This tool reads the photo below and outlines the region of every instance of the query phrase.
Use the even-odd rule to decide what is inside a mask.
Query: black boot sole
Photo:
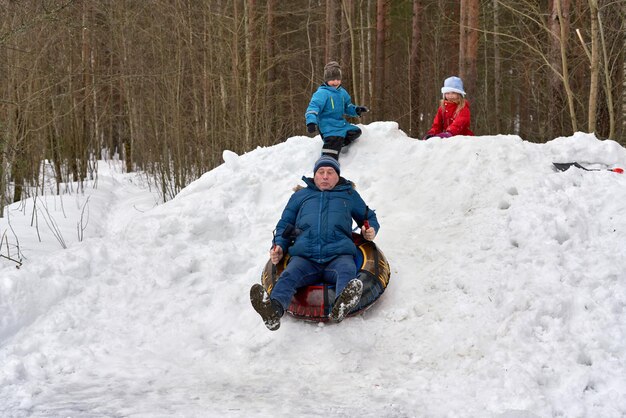
[[[330,319],[336,322],[341,322],[350,311],[359,303],[363,289],[363,283],[358,279],[352,279],[346,286],[336,300],[330,315]]]
[[[269,295],[262,285],[258,284],[254,284],[250,290],[250,297],[251,303],[256,312],[260,315],[263,320],[266,327],[272,331],[279,329],[280,325],[280,317],[272,305]]]

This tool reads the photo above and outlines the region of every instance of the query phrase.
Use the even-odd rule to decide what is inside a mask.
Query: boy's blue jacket
[[[380,227],[374,211],[367,208],[366,204],[354,188],[352,183],[341,177],[338,184],[331,190],[321,191],[316,187],[312,178],[302,177],[307,186],[294,192],[285,208],[277,225],[275,243],[292,256],[300,256],[319,263],[325,263],[340,255],[349,255],[356,256],[356,247],[352,239],[352,219],[356,221],[359,226],[363,224],[366,214],[371,227],[377,232]],[[293,246],[288,238],[282,237],[282,233],[289,224],[295,226],[297,234]]]
[[[305,114],[306,120],[306,124],[313,123],[317,125],[319,130],[323,137],[334,136],[345,137],[349,130],[359,129],[356,126],[349,123],[344,119],[344,114],[353,117],[358,117],[355,105],[351,103],[351,98],[347,91],[341,86],[337,88],[330,86],[326,84],[322,84],[313,95]]]

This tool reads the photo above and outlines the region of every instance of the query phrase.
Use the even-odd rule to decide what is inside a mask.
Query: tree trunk
[[[502,113],[501,110],[500,100],[502,84],[502,79],[501,75],[502,71],[502,66],[500,54],[500,33],[499,10],[499,0],[493,0],[493,47],[494,51],[493,55],[494,75],[493,83],[494,89],[494,100],[493,109],[495,113],[494,117],[495,127],[495,132],[500,133],[502,132],[502,127],[500,118]]]
[[[412,30],[411,41],[411,48],[409,66],[410,106],[410,124],[409,135],[417,138],[420,134],[420,114],[421,110],[419,107],[421,97],[420,84],[421,50],[421,22],[422,0],[413,0]]]
[[[479,0],[461,0],[460,5],[460,29],[459,52],[459,73],[464,82],[465,91],[476,95],[477,69],[478,46],[479,32]]]
[[[337,39],[338,27],[340,23],[337,19],[337,0],[327,0],[326,7],[326,33],[325,62],[334,61],[339,61],[339,49],[340,45]]]
[[[7,182],[9,171],[9,162],[7,157],[8,147],[8,141],[5,136],[6,132],[6,127],[0,122],[0,218],[4,218],[4,208],[6,204],[8,204],[8,186]],[[0,112],[0,115],[5,116],[4,112]]]
[[[570,0],[550,0],[550,30],[552,37],[552,45],[550,57],[550,64],[554,71],[554,74],[550,82],[552,93],[551,98],[556,101],[550,108],[555,110],[563,108],[558,101],[560,97],[561,86],[565,89],[566,99],[569,112],[571,132],[578,131],[573,93],[570,86],[567,53],[568,51],[567,44],[569,29],[569,16]],[[563,129],[560,124],[560,118],[556,117],[553,121],[552,128],[550,134],[555,135],[563,134]]]
[[[267,0],[266,25],[267,29],[266,48],[267,72],[267,80],[271,88],[276,81],[275,58],[275,35],[276,29],[275,18],[276,0]]]
[[[246,18],[245,59],[246,83],[245,110],[245,115],[244,119],[245,125],[245,138],[244,145],[245,149],[251,148],[251,131],[253,128],[256,101],[257,87],[258,54],[256,38],[257,34],[256,25],[256,0],[246,0]]]
[[[361,30],[359,38],[359,48],[362,58],[359,71],[361,83],[360,84],[361,92],[359,96],[362,103],[369,103],[373,107],[377,106],[373,98],[373,63],[374,55],[372,51],[373,44],[372,37],[373,25],[371,21],[372,0],[366,0],[366,7],[359,7],[359,19]]]
[[[276,0],[267,0],[266,21],[266,36],[265,47],[267,75],[266,78],[266,96],[273,102],[276,94],[275,85],[277,80],[275,63],[276,57],[276,43],[275,39],[276,27],[275,20]],[[271,115],[270,113],[268,128],[271,136],[277,131],[277,126],[280,122],[273,111]]]
[[[0,219],[4,217],[4,209],[6,198],[6,184],[5,177],[6,179],[5,169],[6,165],[4,149],[5,147],[4,138],[0,137]]]
[[[341,22],[342,29],[341,33],[341,56],[342,74],[343,78],[342,82],[345,87],[349,89],[354,103],[358,103],[358,92],[356,89],[356,77],[352,57],[355,57],[354,48],[355,47],[353,26],[354,12],[354,0],[341,0],[342,17]]]
[[[386,65],[385,61],[386,31],[386,24],[387,4],[386,0],[377,0],[376,23],[376,40],[374,76],[374,83],[373,96],[372,100],[375,104],[375,111],[378,119],[384,119],[386,116],[384,105],[385,101],[385,88],[384,83],[386,78],[385,75]]]
[[[560,32],[560,36],[559,40],[560,44],[560,51],[562,68],[563,82],[567,97],[572,133],[578,131],[578,127],[575,106],[574,95],[570,85],[568,63],[567,55],[568,51],[567,42],[569,35],[569,18],[570,0],[556,0]]]
[[[600,39],[602,47],[604,67],[604,73],[605,79],[604,88],[607,104],[607,110],[609,117],[609,125],[608,138],[614,138],[615,134],[615,110],[613,102],[613,91],[609,65],[609,60],[606,45],[606,40],[604,34],[604,29],[599,9],[597,14]]]
[[[589,100],[588,105],[588,132],[595,132],[596,130],[597,103],[599,82],[599,39],[598,16],[598,5],[597,0],[589,0],[591,23],[591,41],[590,74]]]

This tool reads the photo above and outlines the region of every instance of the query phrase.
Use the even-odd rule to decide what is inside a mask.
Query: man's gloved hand
[[[435,135],[441,138],[448,138],[452,137],[452,134],[449,132],[445,131],[437,135]]]
[[[370,112],[369,111],[369,109],[367,107],[363,106],[356,106],[355,111],[359,117],[360,116],[362,115],[362,113]]]
[[[314,133],[316,131],[317,127],[318,126],[314,123],[308,123],[307,126],[307,131],[310,133]]]

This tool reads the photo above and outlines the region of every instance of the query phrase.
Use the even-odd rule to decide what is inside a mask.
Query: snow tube
[[[358,305],[349,312],[348,317],[357,314],[371,307],[375,303],[385,290],[390,280],[390,267],[384,255],[373,242],[363,239],[361,235],[353,233],[353,239],[358,250],[355,259],[355,263],[357,267],[357,277],[363,282],[364,287],[361,299]],[[327,322],[336,295],[334,285],[320,283],[315,285],[305,287],[298,289],[292,300],[287,312],[296,318],[318,322]],[[270,295],[277,280],[289,261],[288,254],[275,266],[268,260],[262,273],[261,280],[262,284]]]

